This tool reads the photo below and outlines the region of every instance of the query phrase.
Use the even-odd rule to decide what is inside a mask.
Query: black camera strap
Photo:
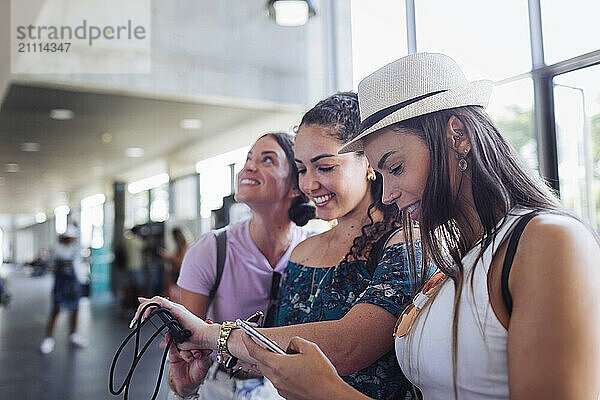
[[[128,399],[130,384],[135,369],[145,352],[159,334],[161,334],[164,328],[168,328],[171,337],[164,351],[157,381],[153,395],[151,400],[155,400],[159,391],[165,365],[169,350],[173,342],[182,343],[191,335],[191,331],[187,329],[183,329],[168,309],[163,308],[157,303],[149,303],[141,310],[134,330],[127,336],[118,349],[113,359],[110,370],[109,381],[109,390],[112,395],[120,395],[124,390],[124,400]],[[119,388],[115,390],[114,379],[114,372],[117,360],[125,347],[135,335],[135,347],[132,360],[128,374]],[[140,350],[140,344],[141,328],[149,322],[150,322],[153,316],[157,316],[164,322],[157,329]],[[140,322],[141,318],[150,307],[155,307],[144,321]]]

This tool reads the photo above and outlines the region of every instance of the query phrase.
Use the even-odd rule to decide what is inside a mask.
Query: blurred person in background
[[[125,265],[125,270],[127,273],[127,283],[125,287],[125,293],[123,303],[124,309],[130,309],[138,297],[144,295],[146,282],[146,275],[144,269],[144,252],[146,244],[139,235],[139,227],[136,226],[129,230],[125,231],[122,242],[123,261]]]
[[[176,247],[175,252],[170,252],[163,248],[160,251],[160,257],[168,263],[166,271],[166,290],[167,296],[175,301],[179,301],[180,296],[179,293],[179,288],[176,284],[178,279],[185,254],[187,252],[188,246],[187,240],[181,228],[176,227],[171,231]]]
[[[40,345],[40,351],[44,354],[49,354],[54,350],[55,344],[55,340],[53,336],[56,319],[62,307],[70,312],[70,331],[69,339],[71,343],[78,347],[86,348],[89,344],[88,339],[77,332],[78,311],[79,301],[82,295],[82,286],[80,280],[77,275],[77,269],[78,265],[81,261],[80,250],[77,240],[79,235],[78,229],[73,225],[68,225],[66,230],[63,234],[59,236],[58,243],[54,249],[52,259],[54,271],[54,286],[52,292],[52,309],[47,323],[45,336]]]

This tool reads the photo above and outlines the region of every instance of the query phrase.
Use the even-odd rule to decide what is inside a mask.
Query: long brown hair
[[[462,258],[474,244],[465,239],[465,232],[472,237],[476,227],[458,225],[457,220],[466,221],[463,211],[458,205],[457,194],[451,192],[449,169],[450,162],[457,162],[448,158],[448,142],[446,136],[446,127],[451,116],[455,116],[464,124],[464,133],[472,146],[467,158],[476,212],[483,228],[479,258],[497,235],[497,224],[515,206],[544,210],[558,210],[560,206],[556,197],[545,183],[526,167],[498,131],[482,107],[476,106],[466,106],[427,114],[392,125],[390,129],[416,135],[427,145],[430,155],[429,173],[421,201],[422,214],[420,224],[422,249],[423,271],[415,285],[416,291],[420,290],[434,265],[451,278],[455,286],[452,331],[452,349],[454,392],[457,398],[456,372],[457,368],[457,337],[460,300],[465,279]],[[408,214],[402,216],[405,229],[409,226]],[[473,268],[470,272],[472,285]]]

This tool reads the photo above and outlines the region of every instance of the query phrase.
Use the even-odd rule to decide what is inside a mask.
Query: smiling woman
[[[314,208],[306,205],[306,198],[297,190],[297,176],[291,137],[284,133],[270,133],[258,138],[248,153],[244,167],[238,174],[236,199],[248,205],[252,211],[251,219],[202,236],[186,253],[177,283],[181,290],[181,302],[197,316],[219,322],[248,316],[259,310],[266,312],[271,309],[274,298],[272,288],[285,267],[293,248],[306,237],[306,232],[298,227],[306,224],[314,214]],[[200,390],[203,397],[217,400],[239,396],[243,393],[256,399],[271,398],[276,395],[272,387],[258,375],[237,375],[232,379],[218,363],[214,363],[210,375]],[[183,359],[187,353],[183,353],[180,357],[171,360],[170,376],[180,376],[186,363]],[[187,394],[189,382],[175,381],[174,388],[178,393]],[[220,250],[224,256],[221,260],[222,276],[217,273]]]
[[[331,359],[336,369],[353,387],[377,399],[414,399],[417,395],[396,364],[391,333],[395,321],[410,296],[409,277],[417,274],[418,259],[408,257],[407,247],[414,248],[419,256],[419,242],[405,244],[395,220],[396,206],[384,206],[380,201],[382,180],[369,165],[362,153],[338,155],[338,150],[357,134],[359,116],[358,101],[356,93],[338,93],[320,102],[305,114],[300,125],[295,146],[300,189],[317,204],[317,216],[339,222],[331,230],[311,237],[298,245],[292,253],[280,285],[275,328],[260,329],[262,334],[275,341],[282,348],[287,348],[295,335],[315,340]],[[278,197],[277,170],[283,163],[278,151],[261,139],[249,154],[246,167],[240,174],[239,198],[261,210],[267,196]],[[256,361],[248,354],[239,330],[233,330],[230,323],[206,324],[165,299],[153,298],[160,304],[171,309],[185,326],[193,327],[194,339],[184,348],[195,349],[224,349],[216,343],[221,337],[226,344],[226,352],[243,362],[252,364]],[[174,375],[174,385],[182,394],[202,382],[203,375],[193,368],[202,362],[192,357],[185,360],[191,363],[179,370],[197,373]],[[233,295],[226,299],[230,304],[239,301]]]
[[[367,158],[384,176],[384,202],[393,203],[418,220],[423,249],[423,273],[415,278],[420,290],[398,320],[394,333],[397,359],[404,373],[421,391],[425,400],[466,399],[545,399],[549,398],[597,400],[600,393],[600,272],[597,261],[600,256],[600,241],[590,229],[564,211],[546,185],[523,166],[484,110],[491,91],[491,82],[468,82],[455,62],[444,54],[419,53],[396,60],[365,78],[359,86],[363,124],[362,133],[342,148],[341,152],[365,151]],[[249,339],[244,342],[261,370],[288,398],[313,400],[337,398],[363,400],[365,396],[345,385],[319,348],[306,340],[296,338],[290,342],[290,355],[271,354]],[[412,226],[413,221],[403,218],[405,228]],[[427,269],[439,269],[431,278]]]

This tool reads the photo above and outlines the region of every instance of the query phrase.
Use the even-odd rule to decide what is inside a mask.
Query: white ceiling
[[[301,114],[301,109],[285,110],[263,107],[233,106],[151,99],[140,97],[70,90],[26,84],[12,84],[8,90],[0,111],[0,214],[32,213],[51,210],[63,201],[77,202],[79,194],[91,189],[106,191],[114,180],[127,180],[130,171],[152,172],[150,166],[162,162],[167,165],[186,165],[193,170],[194,162],[202,158],[193,155],[202,152],[203,142],[208,141],[215,135],[225,135],[233,131],[245,131],[244,126],[256,128],[256,121],[267,120],[277,114],[284,115],[284,126]],[[64,121],[49,119],[50,109],[65,108],[75,111],[75,119]],[[179,127],[180,120],[186,118],[199,118],[202,122],[201,130],[185,130]],[[129,158],[124,154],[127,147],[140,147],[144,149],[144,158]],[[40,152],[23,152],[20,145],[25,142],[40,143]],[[236,138],[246,143],[229,143],[221,152],[246,145],[253,139],[239,139],[239,134]],[[5,163],[18,163],[19,172],[7,172]],[[113,136],[110,143],[102,142],[102,132],[108,132]],[[247,133],[248,138],[257,137],[260,131]],[[220,151],[212,146],[210,152]]]

